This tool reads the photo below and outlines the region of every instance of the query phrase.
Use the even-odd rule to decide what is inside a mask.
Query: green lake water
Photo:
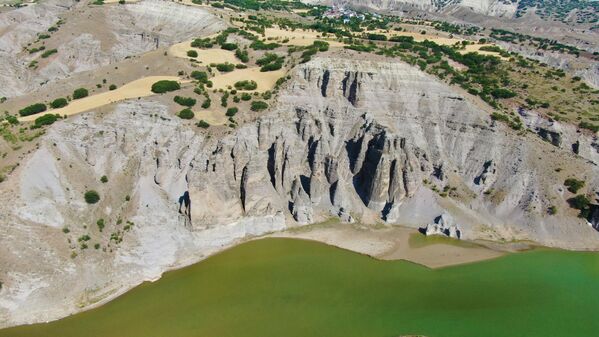
[[[245,243],[187,268],[167,273],[156,283],[145,283],[122,296],[98,308],[54,322],[0,330],[0,337],[38,336],[43,337],[149,337],[242,336],[246,337],[367,336],[397,336],[407,334],[421,334],[430,337],[518,337],[599,336],[599,254],[544,250],[537,250],[509,255],[489,261],[434,270],[403,261],[379,261],[369,257],[314,242],[289,239],[264,239]]]

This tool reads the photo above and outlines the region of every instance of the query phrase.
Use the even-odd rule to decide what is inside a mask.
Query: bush
[[[109,87],[110,92],[111,91],[117,89],[117,86],[115,84],[111,84]]]
[[[221,49],[232,51],[232,50],[236,50],[238,48],[237,44],[233,43],[224,43],[222,44],[221,45]]]
[[[211,48],[213,45],[210,38],[205,38],[203,39],[199,38],[192,41],[191,46],[191,47],[198,48]]]
[[[203,120],[200,120],[196,125],[199,127],[203,128],[207,128],[211,125],[210,124]]]
[[[255,81],[251,80],[246,80],[242,81],[239,81],[234,84],[234,87],[238,90],[254,90],[257,88],[257,84]]]
[[[245,63],[245,62],[249,62],[249,56],[247,51],[242,51],[241,49],[237,49],[235,53],[235,56],[241,61]]]
[[[189,97],[174,96],[174,101],[180,105],[190,107],[194,106],[196,103],[196,99]]]
[[[584,188],[585,182],[580,180],[579,180],[575,178],[569,178],[565,180],[564,184],[571,193],[577,193],[583,186]]]
[[[50,103],[50,106],[55,109],[60,108],[61,108],[68,105],[68,101],[64,98],[60,98],[56,99]]]
[[[52,55],[53,54],[57,53],[57,49],[50,49],[52,50],[48,50],[44,52],[41,56],[42,58],[46,58]]]
[[[491,91],[491,95],[495,98],[497,98],[502,99],[515,97],[516,95],[517,94],[512,91],[504,88],[496,88]]]
[[[36,128],[38,128],[45,125],[50,125],[57,121],[60,118],[58,114],[46,114],[42,116],[37,118],[36,117],[34,124]]]
[[[250,44],[250,48],[254,49],[255,50],[272,50],[277,48],[280,47],[280,44],[274,43],[269,43],[267,44],[259,40],[257,40]]]
[[[36,103],[19,110],[19,114],[22,116],[27,116],[35,114],[46,111],[47,108],[45,104],[41,103]]]
[[[76,89],[73,93],[73,99],[78,99],[83,98],[88,96],[89,94],[88,90],[84,88],[78,88],[80,89]]]
[[[102,183],[107,183],[108,181],[108,179],[106,175],[103,175],[100,180]]]
[[[251,110],[254,111],[260,111],[264,110],[268,108],[268,104],[266,102],[262,101],[253,101],[251,104]]]
[[[180,89],[180,84],[176,81],[166,80],[162,80],[153,84],[151,88],[151,91],[155,93],[163,93],[178,90]]]
[[[209,108],[211,105],[211,101],[208,97],[202,104],[201,107],[205,109]]]
[[[99,231],[102,232],[105,226],[105,224],[104,219],[100,218],[102,219],[97,220],[96,224],[97,224]]]
[[[252,98],[251,94],[247,93],[242,93],[241,96],[241,100],[246,101],[252,100],[250,99]]]
[[[230,107],[232,108],[228,108],[226,112],[226,116],[231,117],[235,116],[238,111],[238,108],[236,107]]]
[[[188,50],[187,52],[187,56],[190,57],[194,58],[198,57],[198,55],[197,51],[193,50]]]
[[[197,80],[202,83],[206,83],[208,80],[208,74],[204,71],[192,71],[191,76],[193,78],[196,80]]]
[[[230,63],[222,63],[216,65],[217,70],[221,72],[230,72],[234,70],[235,69],[235,65]]]
[[[184,109],[179,112],[178,115],[181,119],[190,119],[194,118],[195,115],[193,111],[192,110],[187,108],[188,109]]]
[[[84,197],[85,201],[89,204],[93,204],[97,203],[100,199],[100,195],[96,191],[92,190],[85,192]]]
[[[584,195],[578,195],[576,196],[571,198],[567,200],[569,204],[571,207],[580,211],[579,216],[580,217],[584,218],[588,218],[590,214],[590,209],[591,203],[589,199]]]

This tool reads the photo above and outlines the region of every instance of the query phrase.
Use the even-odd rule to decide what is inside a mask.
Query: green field
[[[102,307],[51,323],[0,330],[1,337],[39,336],[44,337],[108,337],[281,336],[397,336],[401,334],[422,334],[431,337],[599,336],[599,254],[541,250],[519,253],[484,262],[434,270],[403,261],[380,261],[361,255],[313,242],[289,239],[264,239],[243,244],[190,267],[165,274],[160,281],[144,284]]]

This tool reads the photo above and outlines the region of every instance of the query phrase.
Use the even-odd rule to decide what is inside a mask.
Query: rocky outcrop
[[[428,224],[423,230],[426,236],[436,235],[440,235],[445,236],[452,238],[459,239],[461,238],[461,231],[458,226],[458,225],[453,222],[453,218],[447,214],[440,214],[435,220],[433,224]]]

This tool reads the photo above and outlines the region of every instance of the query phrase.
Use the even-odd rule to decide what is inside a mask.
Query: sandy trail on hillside
[[[56,114],[63,116],[68,116],[76,114],[116,102],[133,98],[149,96],[154,94],[151,90],[151,86],[156,82],[162,80],[170,80],[182,82],[179,77],[173,76],[149,76],[128,83],[114,90],[71,101],[66,107],[56,109],[52,109],[42,113],[19,118],[20,121],[32,121],[41,116],[47,113]]]
[[[297,29],[293,31],[284,30],[279,28],[265,28],[265,36],[267,39],[267,43],[269,38],[272,40],[277,39],[277,43],[286,38],[290,40],[283,44],[287,45],[304,46],[312,45],[314,41],[319,40],[328,42],[330,47],[343,47],[344,44],[333,39],[326,38],[320,37],[321,33],[316,31],[310,31]]]
[[[191,40],[176,44],[169,47],[168,54],[177,57],[182,58],[195,59],[202,64],[205,65],[212,63],[223,63],[227,62],[232,63],[241,63],[241,61],[235,57],[235,52],[222,49],[205,49],[195,48],[191,47]],[[186,52],[190,50],[194,50],[198,53],[198,57],[193,58],[188,56]]]
[[[198,120],[203,120],[205,121],[212,126],[217,125],[223,125],[227,123],[228,122],[228,118],[226,117],[224,112],[220,112],[211,110],[203,110],[199,111],[194,111],[195,117]]]
[[[403,227],[396,227],[376,229],[367,226],[363,228],[350,224],[339,224],[320,226],[316,225],[311,228],[300,228],[279,233],[272,234],[271,237],[283,237],[313,240],[375,257],[384,260],[405,260],[424,265],[431,268],[438,268],[496,258],[506,253],[473,244],[468,246],[464,246],[441,243],[436,243],[419,247],[411,247],[409,242],[411,235],[420,235],[417,230]]]
[[[231,72],[220,74],[210,79],[213,83],[213,88],[220,89],[228,89],[228,86],[233,86],[235,82],[246,80],[252,80],[257,83],[257,87],[256,91],[262,92],[273,89],[277,80],[286,75],[286,70],[283,69],[275,71],[265,72],[260,72],[260,67],[252,67],[254,68],[238,69]]]

